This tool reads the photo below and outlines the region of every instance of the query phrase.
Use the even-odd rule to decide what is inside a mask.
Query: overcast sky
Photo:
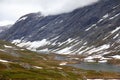
[[[53,15],[63,13],[70,12],[77,8],[92,4],[93,3],[99,0],[0,0],[0,24],[8,23],[7,24],[14,22],[21,16],[29,13],[36,12],[40,12],[44,15]]]

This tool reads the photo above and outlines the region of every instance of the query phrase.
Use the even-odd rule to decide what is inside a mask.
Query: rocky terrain
[[[71,64],[64,60],[59,60],[53,59],[57,56],[61,56],[63,55],[47,54],[43,54],[37,53],[27,50],[23,48],[20,48],[10,43],[4,41],[0,41],[0,80],[77,80],[99,78],[105,79],[110,78],[108,79],[118,78],[116,79],[120,78],[120,73],[116,72],[110,72],[100,71],[88,70],[78,69],[73,67],[67,66],[67,64]]]
[[[81,55],[85,57],[87,61],[88,59],[92,60],[96,58],[100,59],[100,61],[112,58],[120,59],[120,22],[119,24],[120,18],[120,1],[116,0],[102,0],[92,5],[88,6],[75,10],[72,12],[58,15],[44,16],[40,13],[31,13],[23,16],[18,20],[16,22],[11,28],[6,31],[2,33],[1,32],[0,38],[11,42],[17,45],[17,46],[26,48],[32,51],[48,53],[66,54],[75,55]]]
[[[27,14],[19,18],[11,28],[10,26],[10,28],[0,32],[0,40],[1,38],[0,45],[0,79],[3,80],[15,79],[16,80],[20,78],[20,79],[25,80],[38,80],[42,79],[49,80],[77,80],[89,78],[120,78],[119,75],[120,76],[119,72],[88,70],[82,69],[78,69],[75,67],[70,67],[69,65],[73,64],[72,66],[74,66],[74,64],[80,64],[82,62],[93,64],[112,64],[118,66],[120,66],[120,1],[118,0],[100,0],[100,1],[94,4],[77,9],[69,13],[66,13],[57,15],[53,15],[45,16],[39,12],[37,13],[33,13]],[[118,71],[120,71],[119,69],[118,67]],[[33,76],[30,75],[35,75]]]

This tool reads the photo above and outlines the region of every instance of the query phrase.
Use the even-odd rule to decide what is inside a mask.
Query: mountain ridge
[[[119,51],[120,45],[120,22],[119,24],[120,18],[120,1],[116,0],[101,0],[101,1],[92,5],[87,6],[83,8],[77,9],[74,11],[70,13],[66,13],[64,14],[47,16],[45,17],[40,14],[42,13],[33,13],[23,16],[14,24],[12,28],[11,28],[1,35],[0,34],[0,38],[6,40],[10,41],[18,46],[27,48],[27,49],[39,52],[45,52],[52,53],[50,52],[61,54],[78,54],[88,56],[93,56],[93,58],[98,58],[100,57],[101,59],[105,58],[104,56],[110,57],[111,56],[116,55],[120,55],[120,49]]]

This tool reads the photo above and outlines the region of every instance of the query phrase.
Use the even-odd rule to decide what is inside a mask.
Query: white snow
[[[114,9],[120,6],[120,5],[116,5],[118,6],[114,6],[113,9]]]
[[[84,62],[97,62],[94,60],[90,59],[88,60],[84,60]]]
[[[27,16],[20,18],[17,22],[27,19]]]
[[[85,48],[87,49],[81,50],[86,46],[82,46],[78,51],[79,51],[79,54],[85,53],[87,51],[92,48],[93,48],[93,46],[89,47]]]
[[[114,55],[116,56],[111,56],[111,57],[116,59],[120,59],[120,55]]]
[[[34,68],[39,69],[43,69],[43,67],[35,66],[33,66]]]
[[[102,19],[104,18],[100,19],[97,23],[99,23],[105,19]]]
[[[70,54],[71,53],[70,48],[71,50],[71,47],[67,47],[58,51],[56,51],[56,53],[61,54]]]
[[[62,62],[58,65],[62,66],[67,65],[67,62]]]
[[[89,31],[91,29],[95,26],[97,25],[95,24],[93,24],[93,25],[86,29],[85,31]]]
[[[108,12],[107,14],[103,16],[103,19],[107,18],[109,16]]]
[[[82,45],[86,45],[88,42],[87,41]]]
[[[105,55],[110,53],[112,51],[106,52],[105,51],[101,53],[104,53],[101,55]]]
[[[5,48],[12,48],[14,47],[10,46],[4,45]]]
[[[70,38],[67,40],[68,43],[72,43],[70,42],[74,41],[74,39]]]
[[[117,14],[114,16],[109,19],[111,20],[119,16],[120,14],[119,12],[118,14]]]
[[[15,39],[17,40],[13,40],[12,43],[16,45],[22,42],[21,41],[20,39]]]
[[[59,47],[60,46],[66,43],[67,44],[71,43],[72,42],[76,40],[74,39],[70,38],[65,41],[63,42],[58,42]]]
[[[104,15],[97,23],[99,23],[105,19],[110,15],[108,13]]]
[[[39,50],[39,52],[49,52],[49,50],[50,49],[47,48]]]
[[[113,38],[114,39],[116,39],[119,35],[120,34],[116,34]]]
[[[64,21],[62,20],[58,23],[62,23]]]
[[[95,52],[98,52],[99,51],[108,49],[110,46],[109,44],[106,44],[99,47],[95,48],[94,48],[86,52],[86,53],[91,54]]]
[[[7,63],[10,61],[0,59],[0,62]]]
[[[106,37],[102,39],[105,40],[111,36],[113,34],[107,34],[109,35],[105,36]]]
[[[118,27],[110,33],[112,33],[112,34],[119,30],[120,30],[120,26]]]
[[[24,51],[26,49],[21,49],[19,50]]]
[[[42,39],[44,40],[38,41],[30,42],[31,46],[29,47],[33,48],[37,48],[41,46],[47,45],[49,42],[48,43],[46,39]]]
[[[52,39],[49,41],[53,41],[59,38],[61,36],[57,36]]]
[[[20,47],[24,47],[30,50],[35,51],[36,51],[37,48],[50,44],[50,42],[45,39],[44,39],[40,41],[36,41],[30,42],[32,41],[25,42],[21,42],[21,40],[15,40],[11,43],[13,43],[18,46]]]
[[[47,25],[45,25],[43,26],[39,29],[39,31],[46,28]]]
[[[97,62],[101,63],[106,63],[108,61],[106,60],[101,60]]]
[[[97,62],[101,63],[106,63],[107,61],[108,60],[112,58],[104,58],[102,55],[104,54],[100,55],[102,54],[98,55],[100,54],[96,55],[98,54],[95,55],[86,57],[85,59],[84,57],[84,62],[96,62],[94,59],[97,58],[100,60]]]
[[[84,62],[95,62],[95,59],[94,61],[92,56],[88,56],[90,57],[84,58]]]
[[[90,56],[86,58],[84,58],[85,60],[94,59],[92,58],[94,57]]]

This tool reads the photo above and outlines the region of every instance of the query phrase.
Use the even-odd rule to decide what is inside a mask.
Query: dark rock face
[[[3,39],[10,41],[16,40],[17,39],[21,39],[27,41],[32,41],[30,42],[39,41],[45,39],[51,42],[50,43],[50,44],[45,45],[44,48],[47,48],[51,50],[51,51],[55,50],[57,51],[70,47],[70,53],[79,54],[85,54],[85,53],[89,54],[92,49],[101,49],[101,50],[95,51],[89,55],[96,53],[96,54],[100,54],[104,52],[101,51],[108,52],[110,52],[111,55],[113,52],[117,54],[120,52],[120,17],[120,1],[118,0],[101,0],[99,2],[89,6],[72,11],[74,12],[64,14],[47,16],[43,16],[39,13],[33,13],[23,16],[14,24],[12,28],[3,33],[5,35],[0,35],[0,38]],[[109,45],[109,47],[104,49],[102,49],[105,45]],[[40,47],[37,49],[43,49],[43,45],[42,48]],[[55,45],[52,45],[52,43],[55,43]]]

